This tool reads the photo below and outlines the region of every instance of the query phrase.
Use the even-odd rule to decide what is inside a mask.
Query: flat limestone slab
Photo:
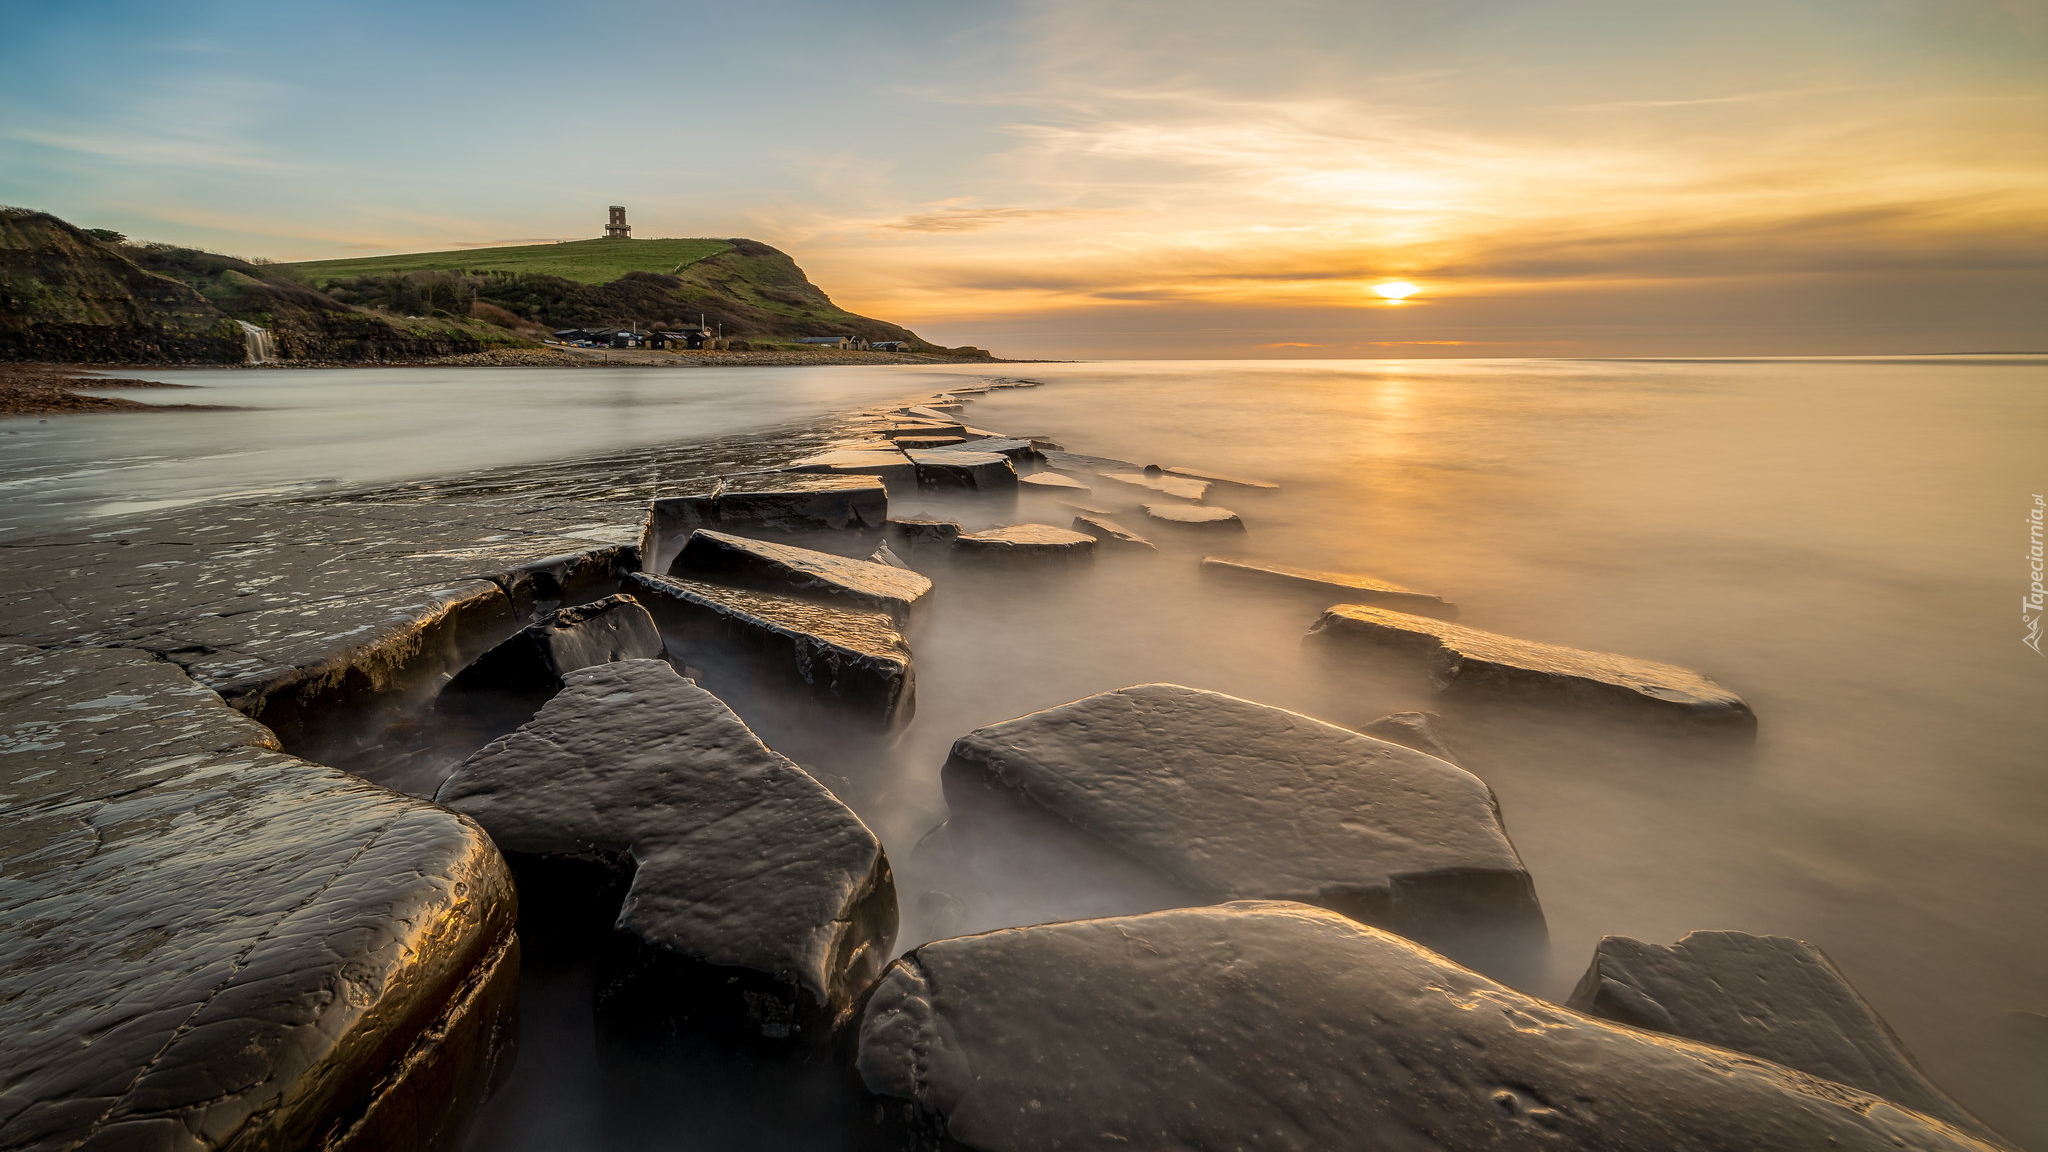
[[[1071,493],[1085,493],[1093,490],[1089,486],[1068,476],[1052,472],[1043,472],[1020,476],[1019,483],[1038,488],[1060,490]]]
[[[970,428],[967,432],[980,433],[979,438],[970,440],[956,450],[990,453],[1006,456],[1014,462],[1034,460],[1040,455],[1032,440],[1021,438],[1007,437]]]
[[[1004,555],[1076,555],[1091,552],[1097,543],[1095,537],[1083,533],[1042,524],[1020,524],[958,535],[955,546],[964,552]]]
[[[1620,936],[1605,936],[1567,1005],[1589,1015],[1745,1053],[1871,1093],[1995,1142],[1999,1137],[1927,1079],[1886,1024],[1817,946],[1796,939],[1723,931],[1692,932],[1673,945],[1655,945]]]
[[[943,449],[969,443],[965,437],[948,435],[914,436],[897,435],[895,439],[897,444],[906,451],[929,451]]]
[[[1429,653],[1433,680],[1439,689],[1501,689],[1625,706],[1657,715],[1751,728],[1756,718],[1745,701],[1697,672],[1657,662],[1511,638],[1473,628],[1364,605],[1338,605],[1325,612],[1309,634],[1329,639],[1370,643]]]
[[[170,1152],[201,1148],[451,1148],[509,1054],[518,969],[511,879],[498,852],[475,825],[443,809],[275,751],[273,737],[169,664],[134,651],[0,647],[0,1065],[0,1147],[115,1148]]]
[[[749,656],[796,680],[821,699],[853,706],[889,723],[908,716],[914,697],[914,676],[910,651],[889,614],[833,605],[787,594],[736,589],[695,580],[636,573],[627,578],[627,588],[651,610],[688,661]]]
[[[918,573],[883,564],[849,558],[805,548],[752,539],[701,528],[692,534],[670,568],[670,575],[708,580],[740,587],[810,596],[890,614],[899,623],[907,620],[916,604],[932,590],[932,580]]]
[[[999,931],[923,945],[889,967],[862,1015],[856,1064],[892,1146],[1014,1152],[1090,1149],[1258,1149],[1264,1152],[1752,1152],[1829,1149],[1838,1152],[1985,1152],[1990,1147],[1954,1129],[1858,1092],[1746,1056],[1597,1021],[1517,993],[1396,936],[1299,903],[1244,903]]]
[[[1435,614],[1455,608],[1440,597],[1368,576],[1294,567],[1229,557],[1205,556],[1202,561],[1205,571],[1260,580],[1327,593],[1360,603],[1370,603]]]
[[[474,693],[499,693],[512,696],[545,698],[560,690],[567,674],[574,670],[619,659],[659,658],[664,646],[652,615],[630,596],[616,595],[552,612],[489,650],[455,676],[441,691],[443,701]]]
[[[878,530],[887,518],[888,497],[885,483],[878,476],[777,474],[722,479],[703,492],[652,499],[641,543],[641,558],[646,571],[664,571],[687,534],[700,527],[763,533],[803,533]]]
[[[1155,548],[1152,542],[1124,527],[1115,521],[1103,515],[1081,514],[1072,521],[1074,530],[1095,536],[1098,540],[1110,543]]]
[[[835,449],[800,459],[788,466],[788,472],[845,475],[871,475],[882,479],[888,486],[912,487],[915,483],[915,468],[906,455],[894,444],[885,443],[874,448],[849,448]]]
[[[1166,474],[1250,489],[1278,491],[1279,484],[1179,466],[1168,466],[1158,469]]]
[[[435,799],[477,820],[504,852],[602,862],[606,853],[629,853],[633,875],[615,926],[647,950],[685,961],[741,971],[743,988],[714,977],[702,982],[772,1037],[847,1012],[887,962],[896,929],[896,900],[889,867],[878,839],[829,790],[789,760],[770,750],[718,699],[657,660],[630,660],[582,669],[526,726],[471,755],[443,785]],[[764,983],[781,1008],[764,1011],[758,999]],[[661,1008],[662,988],[641,991]],[[757,993],[751,1012],[742,992]]]
[[[968,448],[945,449],[935,448],[910,451],[909,455],[917,467],[920,487],[936,489],[963,489],[973,491],[999,491],[1014,490],[1019,482],[1016,469],[1009,457],[999,453],[974,451]]]
[[[953,744],[953,759],[1214,900],[1261,898],[1302,900],[1405,932],[1430,933],[1497,927],[1526,930],[1542,923],[1530,878],[1503,829],[1491,789],[1474,775],[1434,757],[1288,711],[1217,693],[1168,684],[1149,684],[1108,692],[974,731]]]
[[[1244,531],[1245,527],[1241,519],[1235,512],[1222,507],[1173,504],[1147,503],[1141,506],[1149,517],[1169,524],[1228,531]]]
[[[1122,483],[1159,492],[1163,494],[1190,500],[1201,500],[1209,488],[1209,482],[1183,477],[1138,472],[1106,472],[1102,474],[1105,478]]]

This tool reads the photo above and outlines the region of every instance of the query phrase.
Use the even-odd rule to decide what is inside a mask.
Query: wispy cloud
[[[1080,210],[1064,208],[1031,208],[1008,206],[977,207],[953,200],[934,206],[924,211],[873,225],[882,231],[943,233],[981,231],[1031,220],[1067,217],[1083,214]]]

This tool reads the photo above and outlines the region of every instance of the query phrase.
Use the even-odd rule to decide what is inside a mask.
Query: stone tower
[[[626,224],[625,213],[625,206],[609,206],[609,221],[606,227],[606,238],[630,238],[630,225]]]

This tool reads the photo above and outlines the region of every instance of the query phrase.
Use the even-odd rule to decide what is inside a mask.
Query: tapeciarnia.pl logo
[[[2025,631],[2022,642],[2039,655],[2047,655],[2042,648],[2044,600],[2048,600],[2048,589],[2044,589],[2044,511],[2048,511],[2042,494],[2034,494],[2028,517],[2030,544],[2028,555],[2031,578],[2029,593],[2023,598],[2022,621]]]

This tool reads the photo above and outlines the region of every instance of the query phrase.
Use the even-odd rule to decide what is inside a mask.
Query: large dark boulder
[[[0,1147],[12,1149],[252,1150],[286,1149],[379,1150],[452,1148],[510,1055],[518,969],[514,890],[503,860],[480,828],[454,813],[273,750],[275,738],[170,665],[140,653],[95,649],[35,649],[0,645],[0,1010]]]
[[[1265,1152],[1518,1152],[1529,1148],[1574,1152],[1981,1152],[1990,1147],[1948,1126],[1865,1094],[1751,1057],[1598,1021],[1515,992],[1396,936],[1302,904],[1246,903],[1001,931],[925,944],[890,966],[862,1014],[856,1066],[896,1147],[1007,1152],[1095,1149],[1259,1149]]]
[[[561,689],[567,675],[578,669],[621,659],[659,658],[664,645],[652,616],[632,596],[614,595],[599,600],[553,611],[489,650],[457,674],[440,693],[443,705],[469,697],[489,695],[528,701],[534,706]]]
[[[441,787],[436,799],[477,820],[527,877],[570,862],[601,866],[569,873],[597,877],[612,862],[631,872],[614,928],[629,942],[610,977],[610,1014],[737,1019],[772,1039],[819,1029],[850,1009],[888,960],[896,928],[896,894],[879,840],[823,784],[765,745],[718,699],[656,660],[627,660],[573,671],[563,689],[526,725],[470,756]],[[585,902],[602,898],[594,891],[574,894]]]
[[[689,537],[670,569],[669,575],[704,579],[735,586],[802,595],[886,613],[899,622],[907,621],[915,605],[931,590],[933,581],[913,570],[699,528]]]
[[[821,700],[851,707],[886,724],[908,718],[914,699],[914,676],[910,651],[890,615],[782,593],[737,589],[700,581],[638,573],[627,579],[628,588],[653,611],[683,660],[692,665],[744,665],[779,679],[796,681]]]
[[[1725,931],[1693,931],[1673,945],[1656,945],[1617,935],[1601,939],[1590,966],[1566,1003],[1585,1014],[1741,1052],[1866,1091],[1994,1141],[1998,1136],[1925,1077],[1888,1026],[1817,946],[1797,939]]]
[[[1217,693],[1168,684],[1149,684],[1113,691],[976,730],[953,745],[948,800],[973,804],[966,780],[977,778],[1010,790],[1214,900],[1265,898],[1303,900],[1409,934],[1429,937],[1489,929],[1540,930],[1541,916],[1529,875],[1507,838],[1491,790],[1477,777],[1435,757],[1294,713]]]
[[[1360,604],[1343,604],[1328,609],[1309,634],[1327,641],[1372,645],[1421,653],[1429,658],[1432,679],[1439,689],[1506,692],[1616,706],[1639,714],[1740,728],[1754,728],[1755,717],[1745,701],[1696,671],[1648,660],[1517,639],[1456,624]]]

